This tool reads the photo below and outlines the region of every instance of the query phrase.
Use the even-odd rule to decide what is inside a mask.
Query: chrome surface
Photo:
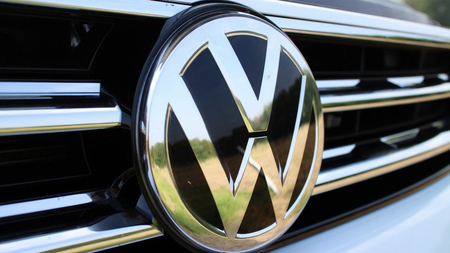
[[[32,5],[56,8],[60,8],[78,10],[96,11],[123,14],[153,17],[167,18],[173,16],[189,7],[190,6],[173,3],[156,1],[146,0],[133,0],[129,1],[125,0],[2,0],[2,2],[7,2],[17,4]]]
[[[328,159],[337,157],[349,154],[353,151],[356,146],[356,144],[350,144],[352,145],[348,145],[340,147],[329,149],[324,150],[322,158],[324,159]]]
[[[12,97],[17,98],[49,97],[60,96],[81,96],[98,97],[100,94],[100,83],[78,83],[66,82],[68,83],[60,82],[0,82],[0,99],[7,99]]]
[[[347,165],[322,172],[319,174],[313,194],[318,194],[345,186],[352,184],[374,177],[393,171],[406,167],[435,156],[447,151],[450,150],[450,131],[444,131],[432,138],[418,144],[406,148],[402,148],[385,155]]]
[[[443,74],[439,74],[437,75],[439,79],[443,80],[444,81],[448,81],[449,79],[449,78],[448,74],[442,73]]]
[[[0,205],[0,219],[16,216],[31,214],[52,210],[58,209],[67,208],[89,204],[92,204],[104,201],[108,201],[111,197],[111,193],[106,190],[104,191],[100,191],[88,193],[77,194],[57,197],[45,199],[36,200],[4,205]]]
[[[273,39],[269,39],[266,37],[275,38],[275,32],[260,29],[255,31],[245,32],[230,29],[221,33],[214,34],[207,38],[198,38],[207,42],[207,47],[211,52],[217,64],[227,83],[249,132],[266,131],[269,123],[270,118],[265,118],[261,121],[265,110],[271,111],[275,92],[276,82],[276,77],[278,76],[279,54],[282,49],[281,41]],[[245,72],[229,41],[228,37],[234,36],[236,34],[250,36],[263,36],[268,43],[262,83],[259,97],[255,93]],[[220,25],[216,25],[215,29],[220,29]],[[236,26],[235,22],[232,26]]]
[[[110,189],[110,190],[114,197],[118,197],[118,196],[120,192],[129,180],[135,177],[135,169],[133,168],[131,168],[122,173],[114,182],[111,186]]]
[[[16,108],[0,109],[0,135],[10,135],[30,133],[59,132],[66,131],[100,129],[118,126],[121,124],[122,116],[122,112],[118,105],[112,106],[108,106],[96,108],[59,108],[55,107],[49,108]]]
[[[387,42],[403,43],[407,44],[445,48],[450,48],[450,30],[441,27],[421,24],[412,22],[382,17],[351,12],[283,1],[267,0],[263,1],[243,0],[242,3],[267,15],[278,26],[286,32],[312,34],[325,36],[342,37]]]
[[[267,0],[241,0],[240,3],[250,7],[266,15],[278,26],[286,32],[312,34],[324,36],[343,37],[355,39],[361,39],[386,42],[391,42],[433,47],[450,48],[450,31],[442,27],[427,25],[406,21],[370,15],[303,4],[285,1]],[[199,2],[196,0],[182,0],[175,2],[184,3],[189,3]]]
[[[90,226],[81,228],[76,228],[64,231],[47,234],[37,235],[32,237],[6,242],[0,244],[0,251],[5,252],[90,252],[102,250],[157,237],[162,235],[161,231],[153,225],[149,225],[133,224],[132,218],[136,220],[142,220],[142,217],[134,217],[130,214],[125,213],[123,214],[120,213],[109,217]],[[121,225],[115,227],[110,225],[115,222]],[[132,224],[124,226],[120,222]]]
[[[425,77],[423,76],[415,76],[413,77],[403,77],[387,78],[387,81],[396,85],[403,88],[406,87],[415,86],[413,85],[421,84],[425,79]]]
[[[443,48],[450,48],[450,31],[445,28],[406,21],[358,13],[284,1],[268,0],[239,0],[240,3],[266,15],[278,26],[286,32],[312,34],[324,36],[330,36],[398,43]],[[190,7],[191,3],[200,2],[196,0],[164,1],[134,0],[130,1],[122,0],[107,1],[107,0],[84,1],[70,0],[21,0],[17,1],[3,0],[6,2],[62,8],[88,10],[144,16],[169,18]]]
[[[301,212],[312,191],[320,166],[323,147],[323,121],[318,93],[314,80],[305,61],[295,46],[285,35],[268,23],[258,18],[246,14],[235,13],[231,16],[219,14],[206,20],[199,21],[167,43],[158,59],[152,79],[146,83],[150,89],[148,94],[143,94],[140,116],[137,121],[138,154],[142,154],[143,160],[142,178],[148,192],[144,191],[163,213],[162,221],[195,247],[209,251],[246,251],[261,248],[277,238],[292,224]],[[182,78],[185,70],[202,51],[207,48],[210,52],[225,80],[243,119],[248,132],[252,133],[264,131],[267,127],[270,118],[263,118],[264,110],[271,110],[277,76],[279,53],[286,54],[301,74],[301,86],[300,99],[285,169],[282,173],[274,158],[267,136],[249,137],[235,182],[225,172],[216,150],[212,149],[207,158],[203,159],[195,148],[193,142],[197,140],[213,145],[210,135],[192,94]],[[219,213],[224,229],[220,229],[191,211],[173,177],[168,142],[170,116],[173,111],[190,145],[204,175]],[[262,85],[259,98],[254,93],[239,60],[227,38],[237,33],[267,40],[267,48]],[[274,183],[269,195],[274,207],[276,222],[262,230],[245,233],[238,233],[249,203],[261,166],[268,181]],[[289,205],[302,161],[310,127],[314,129],[313,157],[309,168],[305,168],[305,182],[300,193],[291,206]],[[163,157],[158,150],[159,146],[165,147]],[[317,123],[310,126],[310,116]],[[256,119],[264,120],[258,128]],[[155,162],[162,159],[166,162]]]
[[[317,85],[320,90],[330,90],[330,91],[334,90],[354,88],[364,80],[356,79],[331,79],[329,80],[316,80]],[[408,76],[404,77],[390,77],[386,78],[387,81],[402,88],[408,88],[417,85],[422,84],[426,77],[424,76]],[[437,77],[443,81],[448,81],[448,75],[443,73],[437,75]]]
[[[437,85],[419,88],[407,88],[391,90],[376,91],[367,93],[334,95],[325,95],[321,96],[321,99],[324,112],[330,112],[362,109],[398,105],[423,102],[448,98],[450,97],[450,83],[445,83]]]
[[[409,32],[401,26],[408,25],[406,26],[415,27],[419,29],[425,29],[430,28],[431,30],[440,29],[439,32],[447,34],[450,32],[446,29],[409,22],[409,24],[403,24],[396,26],[398,20],[388,19],[392,24],[391,29],[382,29],[371,26],[362,26],[355,24],[355,26],[351,26],[335,23],[319,22],[312,20],[291,19],[275,17],[270,17],[270,19],[288,33],[308,34],[312,35],[345,38],[352,39],[373,41],[404,44],[419,46],[450,49],[450,39],[447,37],[439,37],[435,34],[425,33]],[[369,14],[358,19],[358,21],[367,21]]]
[[[265,14],[286,32],[394,43],[450,49],[450,33],[448,29],[392,19],[288,2],[269,0],[242,0],[243,4]],[[0,135],[7,135],[107,128],[121,125],[122,113],[119,106],[100,108],[38,108],[0,110]],[[95,251],[162,235],[161,231],[152,225],[133,225],[128,227],[99,231],[93,226],[28,238],[0,245],[0,251],[17,252],[54,251]],[[418,145],[398,150],[385,156],[311,175],[310,183],[317,177],[317,184],[312,194],[319,194],[405,167],[450,150],[450,132],[446,131]],[[164,18],[169,18],[190,7],[196,0],[176,0],[168,2],[140,0],[97,0],[93,1],[59,0],[8,0],[3,2],[59,8]],[[444,221],[447,206],[442,205],[447,198],[448,178],[444,182],[409,203],[408,208],[397,205],[393,209],[383,212],[383,217],[388,217],[383,224],[391,225],[393,214],[405,215],[395,221],[394,234],[404,233],[414,225],[421,231],[426,231],[430,224],[437,228],[435,238],[447,234],[449,221]],[[429,101],[450,97],[450,82],[432,87],[386,91],[355,95],[323,96],[324,112],[361,109]],[[384,245],[396,246],[398,241],[383,244],[379,241],[388,241],[389,236],[374,236],[364,242],[360,237],[380,230],[378,220],[372,216],[368,219],[347,224],[352,230],[347,227],[341,230],[333,230],[319,238],[312,237],[299,244],[302,250],[323,251],[327,245],[323,241],[336,237],[331,252],[339,242],[353,242],[349,246],[366,251],[367,246],[379,245],[375,252],[387,251]],[[177,92],[187,98],[187,105],[173,99],[177,94],[168,94],[155,88],[154,82],[149,96],[162,95],[171,107],[153,112],[161,126],[166,122],[168,109],[176,111],[177,117],[186,116],[181,124],[191,140],[196,138],[209,140],[208,132],[202,127],[194,126],[189,121],[202,121],[193,101],[181,80],[163,87],[167,89],[182,87]],[[228,80],[243,78],[246,87],[230,88],[250,132],[263,132],[268,126],[256,126],[256,117],[261,115],[261,108],[270,104],[253,100],[244,106],[241,101],[249,101],[248,83],[237,65],[228,62],[220,63],[221,53],[219,49],[214,56]],[[244,151],[246,162],[242,162],[239,179],[235,182],[221,181],[219,185],[210,183],[212,189],[221,185],[230,189],[230,199],[244,190],[247,173],[259,173],[263,164],[257,163],[258,147],[266,153],[269,149],[266,137],[251,137]],[[167,131],[150,127],[155,123],[148,121],[142,122],[141,132],[156,131],[156,138],[148,140],[145,150],[151,149],[156,143],[164,141]],[[169,184],[169,192],[178,194],[175,183],[169,179],[170,170],[153,175],[148,171],[150,178],[155,177],[148,187],[156,187],[155,179]],[[354,149],[355,144],[322,152],[324,159],[349,154]],[[46,211],[46,207],[32,207],[25,212],[16,212],[11,204],[4,217]],[[403,138],[414,138],[414,132],[384,137],[384,142],[393,145]],[[266,175],[273,197],[280,188],[279,176]],[[236,232],[236,225],[226,221],[226,230],[239,239],[248,240],[253,234],[241,236]],[[408,87],[419,81],[403,78],[388,80],[402,87]],[[181,199],[176,199],[176,203],[186,211],[177,217],[194,220]],[[69,206],[82,205],[89,199],[81,197],[66,199]],[[410,250],[444,249],[414,243],[408,243]],[[354,87],[360,80],[340,80],[340,88]],[[316,82],[322,89],[334,89],[335,85],[326,82]],[[319,100],[315,99],[317,121],[322,121]],[[212,228],[200,223],[194,225],[209,235]],[[161,66],[171,61],[167,54],[159,58]],[[300,70],[308,77],[310,71],[302,65],[304,61],[301,56]],[[49,199],[39,203],[56,207],[55,199]],[[305,132],[305,122],[300,121],[296,131]],[[229,66],[237,69],[237,76],[226,73]],[[309,183],[302,194],[309,195],[313,188]],[[270,227],[266,230],[256,232],[265,236],[275,228]],[[424,200],[432,200],[432,209],[424,206]],[[252,116],[250,111],[259,103],[259,111]],[[215,153],[212,160],[216,166],[221,166]],[[25,95],[22,91],[18,97],[28,96],[35,97],[37,92]],[[440,74],[439,78],[445,81],[449,79],[447,74]],[[323,129],[318,127],[318,137],[323,138]],[[314,79],[306,77],[303,82],[312,83]],[[315,157],[316,164],[321,160],[319,152]],[[411,237],[403,238],[401,242],[410,242]],[[146,160],[149,164],[153,162],[147,153]],[[409,212],[420,206],[417,214]],[[236,206],[237,211],[242,212],[243,206]],[[308,198],[296,200],[304,204]],[[2,95],[0,90],[0,96],[13,97],[18,95]],[[430,236],[425,232],[419,238]],[[297,59],[297,54],[287,49]],[[271,92],[261,92],[270,97]],[[216,235],[225,232],[215,230]],[[199,46],[194,43],[189,49]],[[319,143],[316,149],[324,148]],[[188,51],[183,57],[190,57]],[[37,96],[51,96],[51,93]],[[224,39],[217,44],[223,45]],[[288,158],[295,162],[295,157]],[[284,214],[279,212],[277,218]],[[292,146],[297,146],[294,140]],[[206,166],[203,160],[202,167]]]
[[[355,87],[360,83],[360,80],[358,79],[349,79],[345,80],[316,80],[317,88],[318,86],[319,90],[343,89]]]
[[[397,148],[397,144],[401,142],[415,138],[419,134],[420,130],[417,128],[415,129],[413,129],[399,133],[387,136],[380,138],[380,141],[391,146],[395,148]]]
[[[285,31],[294,32],[311,31],[315,34],[324,35],[331,35],[340,34],[339,37],[362,38],[371,40],[392,41],[412,42],[423,45],[433,45],[437,47],[449,47],[450,37],[450,30],[437,26],[433,26],[395,19],[346,11],[286,1],[270,0],[239,0],[240,3],[268,16],[278,26]],[[184,4],[192,4],[200,0],[174,0],[173,2]],[[312,20],[315,23],[307,23]],[[311,26],[315,29],[306,28]]]

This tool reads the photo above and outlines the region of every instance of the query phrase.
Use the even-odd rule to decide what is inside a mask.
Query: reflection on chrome
[[[254,17],[245,16],[220,17],[208,20],[175,38],[162,52],[149,85],[149,94],[143,94],[145,106],[140,113],[142,117],[135,132],[145,132],[139,145],[145,152],[144,162],[146,167],[144,181],[157,197],[154,201],[164,209],[164,215],[160,219],[185,237],[200,247],[216,247],[218,251],[255,249],[273,240],[288,228],[301,212],[313,189],[320,165],[323,147],[323,119],[318,91],[308,66],[294,44],[284,35],[269,24]],[[198,104],[198,94],[190,90],[189,71],[195,66],[197,57],[208,56],[209,51],[235,103],[231,105],[238,109],[246,135],[246,144],[242,144],[243,159],[239,161],[237,176],[233,178],[225,167],[207,124],[204,114]],[[269,134],[265,132],[269,125],[277,84],[280,59],[290,63],[296,75],[278,92],[283,95],[292,92],[297,109],[292,111],[292,128],[286,131],[282,141],[287,144],[286,164],[281,165],[276,159]],[[222,228],[191,209],[190,197],[178,180],[187,187],[193,186],[189,176],[178,178],[174,170],[178,166],[184,171],[189,171],[191,165],[179,165],[179,161],[172,157],[177,155],[174,147],[188,144],[195,161],[189,163],[198,165],[206,185],[202,183],[201,188],[209,188],[214,205],[217,209]],[[234,36],[236,32],[248,37],[267,38],[266,55],[260,92],[256,94],[227,36]],[[262,176],[269,186],[268,205],[273,206],[275,221],[262,228],[241,232],[243,222],[257,182]],[[237,129],[230,129],[225,122],[223,128],[230,133]],[[207,104],[215,102],[212,97]],[[201,97],[207,96],[206,91]]]
[[[412,77],[402,77],[388,78],[387,80],[392,83],[398,86],[403,88],[406,87],[415,86],[413,85],[421,84],[425,79],[425,77],[423,76],[416,76]]]
[[[349,154],[353,151],[356,146],[356,144],[353,144],[345,146],[324,150],[322,158],[324,159],[328,159],[337,157]]]
[[[12,97],[17,98],[51,97],[58,96],[79,96],[98,97],[100,94],[100,83],[94,83],[52,82],[0,82],[0,99],[7,99]]]
[[[444,131],[436,136],[419,144],[406,148],[400,149],[387,155],[347,165],[330,170],[322,172],[317,179],[316,186],[313,194],[318,194],[352,184],[408,166],[440,154],[449,150],[450,150],[450,131]]]
[[[397,105],[430,101],[435,100],[450,98],[450,83],[439,84],[439,85],[417,88],[410,88],[391,90],[387,90],[357,94],[339,95],[327,95],[321,96],[321,99],[324,112],[332,112],[339,111],[363,109]]]
[[[89,252],[102,250],[132,242],[136,242],[157,237],[162,235],[161,231],[153,225],[132,225],[114,229],[96,230],[94,225],[90,227],[77,228],[70,230],[37,236],[19,240],[2,243],[0,246],[0,252],[18,252],[22,253],[29,252],[61,252],[65,251],[70,252]]]
[[[0,135],[11,135],[23,133],[34,133],[55,132],[81,130],[99,129],[118,126],[122,123],[122,111],[118,105],[113,106],[108,105],[104,107],[95,108],[61,108],[57,107],[51,108],[27,108],[0,110]]]
[[[319,89],[319,90],[324,89],[342,89],[356,87],[360,82],[360,80],[358,79],[352,79],[340,80],[336,79],[338,80],[317,80],[316,82]]]
[[[274,96],[278,73],[279,58],[281,50],[281,43],[275,36],[269,35],[271,39],[267,41],[267,47],[262,84],[259,96],[254,92],[245,72],[226,35],[219,30],[215,30],[218,32],[211,33],[209,41],[209,48],[218,66],[226,81],[249,132],[263,131],[267,130],[269,118],[262,117],[265,110],[271,111],[272,103]],[[255,35],[248,33],[249,37]]]
[[[448,74],[442,73],[443,74],[438,74],[438,78],[442,80],[443,81],[448,81],[449,79],[449,78]]]
[[[435,36],[441,32],[448,34],[448,30],[443,29],[436,26],[430,26],[414,23],[403,24],[404,21],[389,19],[385,19],[373,16],[378,21],[370,22],[370,26],[364,27],[360,24],[355,24],[355,26],[348,26],[341,23],[336,23],[316,22],[313,18],[309,20],[302,17],[302,19],[291,19],[279,17],[270,17],[270,19],[286,32],[291,33],[310,34],[314,35],[366,40],[371,41],[377,41],[393,43],[398,43],[421,46],[441,48],[450,48],[450,41],[442,37]],[[374,24],[383,24],[389,28],[386,29],[374,27]],[[360,22],[362,19],[355,18],[352,22]],[[329,15],[335,18],[336,10],[333,10],[333,15]],[[351,16],[349,12],[345,12],[345,16]],[[367,16],[363,20],[368,21]],[[419,29],[422,33],[418,34]],[[341,18],[338,22],[342,22]]]
[[[251,156],[248,156],[248,165],[253,168],[254,168],[259,174],[262,169],[262,166],[255,161]],[[266,177],[266,179],[269,189],[275,193],[278,194],[279,192],[276,185],[275,184],[270,177]],[[239,145],[238,149],[244,156],[245,158],[245,150],[241,147]],[[254,140],[254,138],[250,138],[252,139],[249,139],[249,144],[253,146]],[[242,172],[246,169],[245,168],[241,170],[239,171]],[[237,177],[241,178],[243,176],[241,175]],[[267,154],[270,155],[272,154]]]
[[[125,14],[129,14],[141,16],[158,17],[162,17],[169,18],[188,8],[190,6],[173,3],[169,4],[162,2],[154,1],[132,0],[134,1],[114,0],[97,0],[93,1],[87,0],[3,0],[3,2],[11,2],[15,4],[28,4],[33,5],[54,7],[70,9],[93,11],[98,11]]]
[[[365,80],[355,79],[333,79],[329,80],[317,80],[316,82],[319,90],[328,90],[347,89],[355,87],[359,84]],[[428,77],[424,76],[406,76],[404,77],[388,77],[386,80],[391,83],[396,85],[402,88],[406,88],[414,86],[422,83]],[[437,77],[443,81],[448,81],[448,74],[438,74]]]
[[[397,148],[397,144],[401,142],[415,138],[419,133],[421,131],[417,128],[415,129],[413,129],[399,133],[398,133],[380,138],[380,141],[391,146],[395,148]]]
[[[45,199],[24,202],[12,204],[2,205],[0,211],[0,219],[2,218],[42,212],[54,209],[66,208],[78,206],[85,204],[89,204],[97,202],[104,201],[110,199],[110,191],[100,191],[97,192],[78,194]]]

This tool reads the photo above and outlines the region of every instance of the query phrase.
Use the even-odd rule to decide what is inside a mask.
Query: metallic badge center
[[[169,226],[183,239],[192,243],[194,247],[215,251],[239,251],[254,250],[274,240],[286,230],[299,215],[311,193],[318,173],[323,145],[322,119],[320,101],[314,80],[304,59],[289,39],[280,31],[267,22],[252,16],[240,14],[232,16],[221,15],[198,23],[185,31],[168,44],[160,57],[154,73],[148,84],[150,88],[146,102],[141,131],[145,135],[148,183],[150,194],[164,218],[164,225]]]

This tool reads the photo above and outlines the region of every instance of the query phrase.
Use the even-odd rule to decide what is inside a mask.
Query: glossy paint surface
[[[401,252],[423,252],[438,253],[447,252],[450,247],[450,216],[448,215],[450,207],[450,174],[438,181],[415,193],[380,209],[343,224],[284,247],[271,251],[275,253],[280,252],[356,252],[372,253],[384,252],[388,253]]]

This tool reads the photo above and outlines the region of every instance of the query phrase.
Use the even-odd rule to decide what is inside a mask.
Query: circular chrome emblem
[[[141,76],[141,91],[136,99],[135,132],[140,178],[145,194],[160,225],[174,237],[189,247],[207,251],[249,251],[258,249],[272,242],[290,227],[304,207],[313,189],[319,170],[323,148],[323,122],[320,100],[314,79],[306,62],[296,47],[281,30],[262,18],[238,11],[222,11],[201,17],[196,16],[177,29],[167,38],[152,64]]]

